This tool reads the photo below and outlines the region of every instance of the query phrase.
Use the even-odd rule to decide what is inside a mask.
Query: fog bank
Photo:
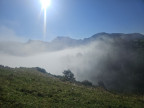
[[[106,88],[116,90],[123,91],[123,90],[127,91],[131,90],[134,91],[137,89],[141,89],[141,91],[144,91],[143,80],[144,75],[143,70],[144,72],[144,65],[143,67],[144,61],[143,50],[140,50],[136,48],[132,45],[130,41],[126,41],[118,39],[114,39],[106,38],[103,40],[99,39],[91,42],[87,44],[79,45],[74,47],[70,47],[60,50],[49,51],[45,50],[42,51],[38,49],[38,53],[32,52],[25,52],[25,50],[16,48],[20,46],[15,46],[14,53],[10,54],[11,53],[6,53],[1,50],[0,57],[0,64],[12,67],[40,67],[46,69],[46,71],[52,74],[58,75],[62,75],[62,72],[67,69],[70,69],[74,74],[76,78],[76,80],[82,81],[83,80],[88,80],[92,82],[96,85],[100,81],[104,82]],[[27,55],[22,55],[18,53],[16,55],[16,52],[23,52],[23,50],[26,54]],[[39,48],[44,45],[39,44],[38,48]],[[36,48],[36,46],[33,47]]]

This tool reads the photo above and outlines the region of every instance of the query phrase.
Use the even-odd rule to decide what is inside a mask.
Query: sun
[[[51,0],[40,0],[41,4],[43,9],[46,10],[46,8],[48,8],[50,6],[51,2]]]

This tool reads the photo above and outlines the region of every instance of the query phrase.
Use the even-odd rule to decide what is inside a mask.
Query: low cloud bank
[[[44,68],[49,72],[53,74],[60,75],[61,75],[64,70],[66,69],[70,69],[74,74],[77,80],[88,80],[93,82],[96,86],[98,82],[101,81],[105,84],[106,88],[114,90],[123,91],[137,91],[144,92],[144,80],[143,82],[144,74],[144,59],[143,52],[141,49],[133,47],[133,45],[128,41],[121,40],[117,40],[108,38],[104,40],[99,39],[92,42],[88,44],[80,45],[76,47],[70,47],[66,49],[54,51],[47,51],[45,46],[41,43],[29,44],[30,49],[28,48],[22,49],[24,48],[18,48],[21,46],[16,45],[11,49],[10,46],[6,46],[6,47],[10,48],[12,53],[13,54],[8,53],[3,50],[0,51],[0,64],[6,65],[12,67],[39,67]],[[38,53],[35,54],[31,48],[37,48]],[[0,46],[0,50],[1,49],[5,46]],[[25,55],[23,55],[19,54],[21,53]],[[39,48],[43,48],[42,50]]]

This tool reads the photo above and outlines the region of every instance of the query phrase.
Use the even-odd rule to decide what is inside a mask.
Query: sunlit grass
[[[68,108],[66,107],[73,108],[124,108],[143,108],[144,106],[144,100],[143,96],[130,96],[119,94],[114,94],[107,91],[101,88],[94,88],[82,86],[75,85],[68,82],[63,82],[56,78],[52,77],[47,74],[42,74],[44,73],[39,72],[35,69],[27,69],[21,68],[23,69],[0,69],[0,106],[1,108],[6,107],[35,108],[35,107],[48,108],[55,108],[53,107],[60,108]]]

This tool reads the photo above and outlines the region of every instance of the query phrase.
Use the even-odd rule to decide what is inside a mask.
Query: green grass
[[[0,108],[144,108],[144,96],[131,95],[115,94],[112,93],[105,90],[101,88],[92,88],[83,86],[79,86],[68,82],[63,82],[56,78],[50,76],[50,75],[42,73],[38,71],[34,68],[22,68],[12,69],[0,68]]]

